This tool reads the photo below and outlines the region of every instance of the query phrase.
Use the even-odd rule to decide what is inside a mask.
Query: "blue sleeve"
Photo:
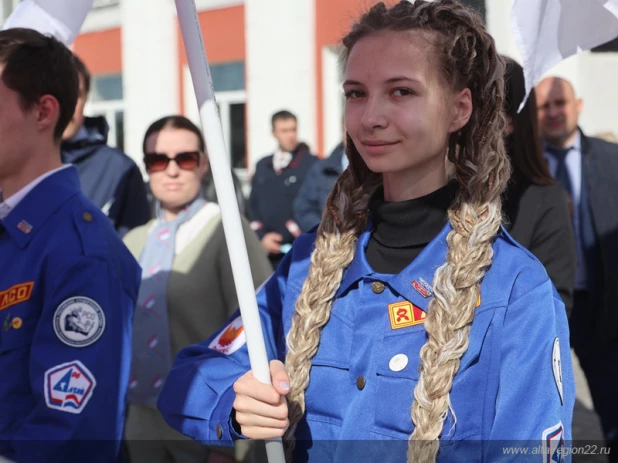
[[[235,341],[227,344],[231,349],[221,348],[226,344],[216,341],[232,330],[237,330],[242,324],[239,310],[230,319],[229,323],[204,342],[184,349],[177,355],[173,368],[167,378],[158,400],[157,406],[168,424],[180,432],[206,445],[233,446],[233,439],[242,438],[233,429],[230,418],[235,398],[233,386],[237,379],[251,369],[246,343],[242,342],[234,346]],[[257,299],[268,358],[284,360],[279,353],[285,352],[285,344],[281,322],[282,304],[287,281],[287,274],[291,258],[291,252],[284,259],[273,276],[258,290]]]
[[[90,462],[115,462],[119,455],[125,416],[125,403],[131,359],[131,328],[134,311],[134,301],[125,291],[122,283],[105,260],[81,256],[58,269],[45,285],[43,310],[35,331],[29,361],[30,384],[34,408],[16,435],[13,443],[17,461],[21,463],[56,462],[69,462],[81,455]],[[66,319],[68,313],[75,314],[76,319]]]
[[[319,190],[321,167],[321,161],[318,161],[311,167],[305,180],[304,181],[294,202],[293,212],[295,220],[303,232],[306,232],[321,221],[322,213],[322,207],[319,196]]]
[[[541,455],[545,450],[554,456],[571,441],[571,427],[575,396],[575,384],[571,360],[568,325],[564,306],[548,278],[544,283],[530,289],[515,286],[503,321],[500,354],[499,390],[495,406],[495,414],[490,433],[487,461],[522,460],[522,455],[512,454],[520,448],[529,455],[538,455],[529,461],[555,461],[551,458],[542,460]]]

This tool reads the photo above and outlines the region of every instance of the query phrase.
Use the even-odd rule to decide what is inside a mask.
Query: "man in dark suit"
[[[310,169],[317,160],[306,148],[300,147],[297,136],[297,117],[288,111],[280,111],[272,116],[273,136],[278,140],[278,147],[275,153],[265,157],[258,162],[252,180],[252,187],[249,202],[249,213],[252,228],[258,235],[264,248],[268,253],[272,266],[276,268],[296,237],[302,232],[293,218],[293,204],[300,188]]]
[[[548,78],[539,83],[536,89],[540,130],[544,145],[545,156],[552,174],[571,196],[573,205],[573,225],[576,238],[578,261],[576,276],[573,313],[570,319],[571,341],[587,379],[596,410],[599,415],[607,443],[612,446],[611,461],[618,461],[618,309],[618,145],[595,138],[585,136],[578,126],[578,121],[583,105],[582,100],[577,98],[573,87],[568,81],[558,78]]]

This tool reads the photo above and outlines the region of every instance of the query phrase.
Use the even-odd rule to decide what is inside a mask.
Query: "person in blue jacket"
[[[71,461],[114,462],[120,457],[131,356],[131,329],[141,270],[103,213],[82,193],[76,168],[61,165],[60,146],[62,133],[72,115],[77,98],[77,75],[70,51],[57,40],[30,29],[9,29],[0,34],[0,265],[0,456],[21,463],[63,463]]]
[[[344,72],[346,147],[350,163],[335,185],[319,228],[298,238],[274,275],[256,295],[271,366],[272,386],[260,383],[251,372],[240,314],[204,343],[181,350],[157,404],[169,424],[183,433],[204,442],[232,445],[234,439],[266,439],[282,436],[292,461],[410,461],[567,461],[575,394],[565,307],[540,262],[502,229],[501,198],[509,177],[509,164],[503,142],[504,63],[479,16],[456,0],[401,2],[388,8],[382,2],[372,7],[344,39]],[[456,169],[456,181],[447,182],[445,153]]]
[[[344,144],[340,143],[332,152],[328,158],[317,161],[310,169],[294,201],[294,217],[302,232],[306,232],[319,224],[329,195],[339,176],[347,166],[348,160],[345,154]]]
[[[62,136],[61,157],[63,163],[72,164],[76,167],[83,192],[109,219],[121,237],[134,228],[148,222],[151,217],[146,187],[140,170],[134,161],[120,149],[107,146],[109,127],[104,116],[84,117],[84,109],[91,87],[91,74],[79,56],[74,55],[74,63],[78,73],[78,99],[74,113]]]

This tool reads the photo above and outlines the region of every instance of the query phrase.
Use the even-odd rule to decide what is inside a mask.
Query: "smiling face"
[[[384,174],[385,193],[390,180],[397,178],[400,184],[421,182],[430,193],[446,183],[445,168],[445,157],[449,135],[463,126],[468,119],[471,111],[470,93],[467,88],[456,94],[445,83],[438,69],[437,58],[429,58],[434,48],[427,39],[418,32],[387,31],[365,37],[358,41],[351,50],[344,74],[344,90],[346,95],[345,124],[354,144],[370,170]]]
[[[171,161],[164,170],[150,173],[150,187],[155,198],[160,201],[164,210],[175,214],[197,197],[200,190],[201,181],[208,168],[206,157],[202,154],[199,165],[190,169],[181,169],[175,161]],[[200,152],[200,145],[197,135],[187,130],[181,129],[171,129],[167,128],[149,136],[146,142],[146,152],[164,154],[173,159],[180,153]]]

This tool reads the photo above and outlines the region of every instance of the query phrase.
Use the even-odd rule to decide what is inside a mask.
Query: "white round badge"
[[[391,359],[389,363],[389,367],[392,371],[397,372],[401,371],[407,366],[408,362],[408,357],[404,354],[397,354]]]
[[[53,321],[55,334],[65,344],[74,347],[86,347],[97,341],[103,333],[105,328],[105,317],[100,305],[90,298],[84,297],[73,297],[62,302],[55,312]]]

